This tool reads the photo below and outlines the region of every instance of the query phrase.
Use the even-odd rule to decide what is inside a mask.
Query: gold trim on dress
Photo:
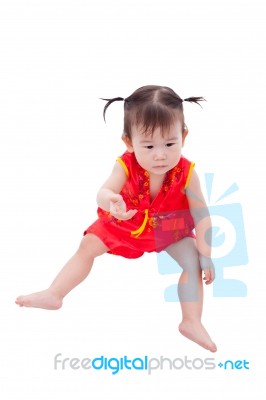
[[[120,163],[120,164],[123,168],[128,178],[129,176],[129,172],[127,167],[123,160],[119,157],[115,160]]]
[[[187,189],[188,186],[190,181],[191,175],[193,171],[195,164],[194,162],[191,162],[188,174],[185,185],[184,189]]]

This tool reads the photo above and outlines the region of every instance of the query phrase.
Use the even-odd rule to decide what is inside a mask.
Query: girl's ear
[[[189,132],[187,127],[185,124],[184,129],[182,135],[182,147],[184,146],[185,140]]]
[[[125,134],[123,134],[122,137],[122,139],[126,146],[128,151],[132,153],[134,152],[134,149],[133,148],[131,139]]]

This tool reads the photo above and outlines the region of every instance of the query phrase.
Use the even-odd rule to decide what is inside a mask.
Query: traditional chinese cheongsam
[[[120,193],[126,203],[127,209],[138,209],[138,212],[129,220],[120,220],[114,217],[108,212],[98,207],[98,218],[84,233],[84,235],[91,233],[99,237],[102,241],[109,249],[109,253],[122,256],[128,258],[137,258],[143,255],[144,252],[160,252],[174,242],[186,237],[195,237],[193,232],[194,226],[194,222],[190,212],[186,191],[194,165],[183,156],[175,167],[166,173],[162,186],[155,198],[151,202],[149,188],[149,172],[143,169],[138,163],[134,154],[127,151],[116,160],[122,165],[128,178]]]

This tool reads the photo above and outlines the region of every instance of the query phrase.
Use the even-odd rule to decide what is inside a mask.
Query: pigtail
[[[200,103],[198,102],[201,101],[207,101],[202,97],[191,97],[183,99],[183,103],[185,101],[198,104],[198,105],[202,107]]]
[[[106,122],[105,118],[105,114],[107,109],[110,105],[112,103],[115,101],[124,101],[124,98],[120,97],[116,97],[116,98],[109,99],[101,98],[103,100],[107,101],[107,102],[104,108],[103,113],[103,117],[105,122]]]

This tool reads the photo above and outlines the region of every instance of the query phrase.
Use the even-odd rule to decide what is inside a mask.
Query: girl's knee
[[[92,234],[88,233],[82,239],[80,243],[79,249],[79,253],[80,251],[88,256],[95,257],[104,253],[109,250],[108,249],[100,239],[96,236]]]
[[[168,253],[180,266],[184,272],[190,272],[195,273],[200,269],[199,254],[196,247],[195,240],[191,238],[185,238],[181,240],[172,244],[166,249]]]
[[[194,259],[195,260],[187,260],[179,263],[180,267],[182,268],[184,272],[191,273],[197,273],[201,270],[200,265],[198,260]]]

